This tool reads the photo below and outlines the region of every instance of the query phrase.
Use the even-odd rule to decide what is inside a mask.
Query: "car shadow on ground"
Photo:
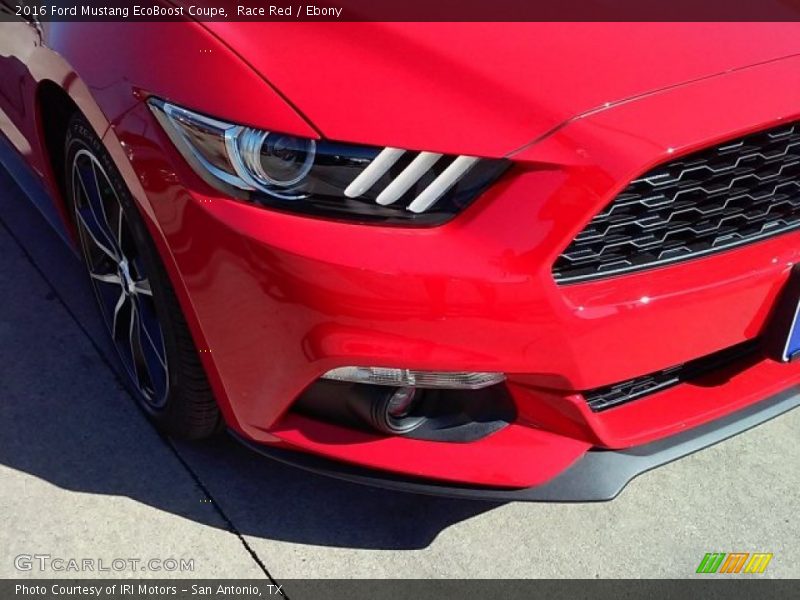
[[[3,243],[0,267],[0,292],[6,300],[0,307],[0,382],[6,390],[0,406],[0,464],[76,492],[124,496],[153,507],[213,527],[232,527],[245,536],[324,546],[377,549],[415,549],[427,547],[444,528],[492,509],[498,504],[411,495],[366,487],[316,475],[277,463],[249,451],[226,436],[204,443],[177,442],[161,437],[144,418],[120,382],[117,361],[96,310],[83,268],[64,242],[0,166],[0,239]]]

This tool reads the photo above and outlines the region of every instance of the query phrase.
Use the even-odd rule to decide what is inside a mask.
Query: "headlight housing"
[[[446,221],[466,207],[510,166],[509,160],[446,155],[430,152],[417,152],[388,147],[382,148],[303,138],[230,123],[206,116],[152,97],[148,103],[172,141],[196,172],[211,185],[234,197],[280,210],[354,221],[409,225],[436,225]]]

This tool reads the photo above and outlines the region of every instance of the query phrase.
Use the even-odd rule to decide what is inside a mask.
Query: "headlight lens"
[[[316,152],[316,141],[309,139],[305,139],[248,128],[246,128],[231,139],[232,151],[239,159],[233,162],[235,169],[238,164],[237,174],[254,188],[266,191],[279,192],[300,184],[309,173],[314,164]]]
[[[504,159],[483,159],[467,156],[451,156],[428,152],[418,152],[309,139],[229,123],[200,114],[157,99],[149,99],[149,105],[173,142],[197,173],[213,186],[235,197],[274,208],[315,215],[369,222],[429,225],[442,223],[463,209],[508,168],[511,162]]]

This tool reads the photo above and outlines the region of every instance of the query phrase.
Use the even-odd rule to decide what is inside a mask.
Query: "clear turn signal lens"
[[[487,387],[503,382],[505,377],[504,373],[478,372],[439,372],[377,367],[341,367],[330,371],[323,375],[324,379],[385,386],[448,389],[479,389]]]

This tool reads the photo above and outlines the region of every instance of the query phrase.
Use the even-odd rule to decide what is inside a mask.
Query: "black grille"
[[[759,357],[760,341],[752,340],[707,356],[670,368],[616,384],[596,389],[583,393],[584,398],[594,412],[599,412],[626,403],[671,387],[703,377],[746,360]]]
[[[560,284],[588,280],[649,268],[722,250],[800,228],[800,123],[795,123],[728,142],[663,165],[635,180],[582,231],[558,259],[553,268],[554,277]]]

